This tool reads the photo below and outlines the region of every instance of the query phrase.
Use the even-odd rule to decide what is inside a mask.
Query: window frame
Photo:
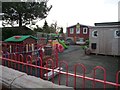
[[[92,36],[93,38],[97,38],[98,36],[98,31],[97,30],[93,30],[92,32]],[[97,36],[94,36],[94,32],[97,31]]]
[[[118,31],[120,32],[120,30],[116,30],[114,32],[114,37],[116,38],[120,38],[120,36],[117,36],[116,33]]]
[[[74,34],[74,28],[70,28],[70,34]]]
[[[76,34],[80,34],[80,28],[76,28]]]
[[[88,29],[89,28],[85,27],[83,29],[83,34],[88,34]],[[86,33],[85,31],[86,28]]]

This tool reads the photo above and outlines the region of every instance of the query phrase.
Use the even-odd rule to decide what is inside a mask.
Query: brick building
[[[85,41],[87,39],[89,39],[89,26],[85,25],[83,25],[78,23],[75,25],[67,27],[66,33],[67,35],[66,40],[68,40],[74,43],[76,42],[76,40],[81,38],[82,39]]]

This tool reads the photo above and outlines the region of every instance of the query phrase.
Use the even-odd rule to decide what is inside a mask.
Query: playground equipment
[[[57,62],[58,64],[58,51],[61,49],[56,49],[58,48],[56,45],[56,48],[53,48],[50,46],[44,45],[46,46],[42,46],[35,44],[34,45],[35,47],[33,52],[30,48],[31,47],[29,47],[26,45],[17,44],[9,43],[9,45],[4,46],[4,48],[8,48],[9,46],[16,48],[20,47],[18,48],[22,50],[27,47],[28,48],[26,53],[26,51],[19,51],[16,49],[11,52],[9,51],[11,50],[6,51],[2,51],[2,57],[8,58],[9,59],[13,59],[15,61],[19,61],[19,60],[23,63],[31,64],[40,66],[45,67],[52,68],[58,70],[62,70],[62,68],[59,68]],[[50,73],[51,73],[51,70],[41,70],[44,71],[40,74],[43,74],[40,76],[44,78],[45,79],[46,79],[46,75],[48,72],[48,78],[51,79],[51,77],[52,77]],[[12,63],[9,63],[8,61],[4,62],[3,63],[9,67],[16,68],[17,64],[16,65]],[[29,68],[25,69],[25,72],[30,73],[28,74],[33,73],[29,70],[27,70],[31,68],[27,67]],[[57,64],[54,64],[54,67],[52,63],[50,63],[50,60],[55,61],[53,62]],[[25,65],[22,66],[18,68],[21,68],[22,69],[26,67]],[[54,76],[57,75],[56,71],[54,75]],[[40,72],[42,71],[40,70],[39,70]]]
[[[59,39],[59,43],[66,49],[68,49],[68,47],[65,43],[64,41],[60,40]]]
[[[52,47],[54,48],[58,47],[58,51],[61,52],[63,52],[64,48],[58,41],[59,40],[53,40],[52,43]]]
[[[3,49],[2,48],[3,57],[4,57],[17,60],[20,59],[22,59],[22,62],[30,64],[30,63],[38,65],[46,66],[47,60],[50,59],[55,62],[56,62],[56,66],[55,64],[52,68],[56,69],[59,68],[57,64],[58,60],[59,59],[54,57],[58,57],[57,55],[58,51],[60,52],[62,51],[59,47],[58,43],[56,47],[56,43],[55,46],[55,48],[54,48],[49,45],[41,44],[37,44],[37,38],[29,35],[22,35],[20,36],[14,36],[7,39],[2,43]],[[44,76],[44,75],[46,72],[45,70],[42,76]],[[51,64],[49,64],[49,67],[51,67]],[[49,74],[50,69],[49,71],[47,71]],[[49,77],[51,77],[50,75]],[[11,65],[10,66],[11,68]]]
[[[52,40],[48,38],[47,39],[41,38],[39,44],[38,44],[37,40],[38,40],[37,38],[30,35],[22,35],[20,36],[14,36],[9,38],[4,41],[3,46],[3,57],[17,60],[21,60],[24,63],[39,65],[43,67],[46,67],[57,70],[62,70],[62,68],[59,68],[58,65],[58,52],[63,52],[64,49],[68,47],[64,44],[64,42],[58,39],[54,40]],[[53,72],[50,70],[41,70],[43,71],[41,77],[44,77],[45,80],[47,76],[48,78],[48,80],[52,78],[51,73]],[[51,59],[54,63],[56,63],[54,66],[51,62],[50,64]],[[11,67],[13,66],[7,62],[7,65]],[[29,72],[28,67],[27,69],[25,69],[28,74]],[[54,76],[58,74],[59,73],[54,72]],[[40,72],[42,71],[40,70],[39,70]],[[45,43],[46,41],[46,45]],[[24,68],[23,66],[22,68]],[[15,66],[16,68],[16,65]],[[30,72],[31,74],[31,71]]]
[[[39,39],[38,38],[38,43],[43,45],[44,43],[44,45],[47,44],[52,45],[50,46],[55,46],[56,44],[60,45],[61,44],[64,48],[65,49],[69,48],[68,47],[65,43],[64,38],[60,35],[62,34],[56,33],[58,34],[54,33],[49,33],[51,34],[45,34],[44,37],[40,34],[41,35],[37,35]],[[42,32],[42,34],[43,34],[43,33]],[[55,41],[56,40],[58,41]],[[53,43],[52,44],[52,42],[53,42]]]
[[[52,43],[54,43],[54,45],[57,44],[59,45],[60,44],[65,48],[63,49],[68,49],[68,46],[66,45],[64,40],[61,40],[59,36],[61,35],[59,34],[51,34],[51,39],[54,41],[55,39],[56,41]]]

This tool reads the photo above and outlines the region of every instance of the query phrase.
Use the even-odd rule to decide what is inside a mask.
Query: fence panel
[[[83,64],[77,63],[79,64],[75,64],[74,67],[74,75],[75,73],[74,80],[74,87],[76,90],[76,76],[77,78],[76,73],[77,66],[80,66],[82,68],[83,74],[83,78],[82,76],[83,80],[83,86],[82,84],[83,87],[81,88],[85,88],[85,76],[86,68]]]
[[[106,86],[106,72],[105,68],[104,68],[100,66],[96,66],[93,70],[94,70],[93,79],[94,79],[93,84],[93,88],[95,88],[95,84],[96,80],[95,82],[96,72],[94,72],[98,69],[99,69],[103,70],[104,74],[103,78],[104,76],[104,84],[103,82],[104,86],[104,90],[105,90]]]
[[[68,66],[67,62],[63,61],[60,61],[59,64],[59,73],[58,82],[60,86],[60,79],[61,81],[60,77],[62,64],[64,64],[66,67],[66,86],[68,86]]]
[[[116,87],[116,90],[118,90],[118,87],[120,87],[120,84],[118,83],[118,79],[120,72],[119,70],[116,74],[116,82],[115,83],[113,82],[106,81],[106,73],[105,75],[106,72],[104,68],[102,66],[102,68],[99,66],[98,66],[94,68],[94,73],[93,78],[92,78],[85,76],[85,72],[86,70],[84,66],[83,65],[80,67],[83,67],[83,75],[77,75],[76,73],[76,69],[75,72],[74,74],[68,72],[68,70],[66,70],[66,72],[61,71],[57,70],[54,71],[54,66],[53,68],[54,64],[53,61],[50,59],[47,60],[51,62],[52,62],[52,68],[48,68],[48,64],[46,67],[41,66],[43,65],[38,66],[38,65],[25,62],[19,61],[20,60],[15,60],[4,57],[0,57],[2,60],[3,61],[5,62],[8,61],[12,63],[21,64],[28,67],[28,66],[32,68],[41,69],[43,70],[39,72],[37,72],[41,74],[39,75],[46,74],[42,72],[42,71],[47,70],[48,71],[52,71],[52,81],[54,84],[54,72],[60,73],[61,74],[66,75],[66,86],[70,86],[68,84],[68,76],[73,76],[75,78],[82,78],[83,80],[83,87],[82,87],[84,90],[85,86],[85,80],[88,80],[93,81],[93,88],[95,87],[95,83],[94,82],[98,82],[103,83],[104,87],[104,89],[106,89],[106,85],[111,85]],[[98,69],[102,69],[104,72],[104,80],[96,79],[95,78],[96,76],[95,71]],[[76,90],[76,80],[74,80],[74,87]],[[76,63],[75,68],[78,68],[76,67],[81,65],[82,64],[77,64]],[[68,68],[67,65],[68,64],[65,64],[67,68]],[[26,68],[22,68],[22,72],[23,70],[24,69]],[[29,74],[28,71],[25,73]],[[60,79],[57,81],[61,82]],[[11,67],[14,68],[15,70],[15,67]],[[61,65],[62,67],[62,64]]]
[[[82,83],[82,88],[84,89],[86,85],[85,86],[85,81],[87,80],[92,81],[92,88],[95,88],[96,84],[94,83],[98,82],[103,84],[104,86],[104,90],[106,89],[106,85],[111,85],[116,87],[116,90],[120,87],[119,80],[120,71],[119,70],[116,74],[116,82],[110,82],[106,80],[106,69],[100,66],[95,67],[93,70],[93,78],[85,76],[86,70],[87,70],[85,66],[84,65],[79,63],[74,65],[74,73],[69,73],[68,68],[68,63],[64,61],[59,61],[58,58],[58,49],[56,48],[53,50],[52,51],[51,55],[46,55],[50,57],[48,57],[46,58],[45,53],[43,49],[44,46],[37,46],[36,44],[36,49],[39,49],[35,51],[31,51],[30,53],[34,53],[36,56],[37,57],[33,58],[32,54],[26,54],[24,55],[25,52],[22,52],[17,48],[16,50],[12,50],[16,52],[12,52],[9,50],[5,52],[6,51],[1,51],[2,55],[2,57],[0,57],[2,61],[2,65],[18,70],[26,73],[43,79],[47,79],[47,80],[49,79],[48,75],[50,71],[52,73],[50,73],[53,84],[54,82],[54,74],[55,72],[58,73],[58,83],[60,86],[61,82],[61,75],[66,75],[65,79],[66,81],[65,85],[68,86],[69,86],[68,81],[69,76],[72,76],[74,79],[74,84],[73,86],[76,90],[76,78],[81,78],[83,80]],[[103,80],[99,79],[96,79],[96,71],[98,70],[102,70],[103,72]],[[78,66],[82,68],[83,73],[82,74],[84,75],[79,75],[77,74],[77,70]],[[64,66],[65,64],[65,67],[66,71],[62,71],[60,68]],[[16,47],[20,46],[18,45],[14,46]],[[22,46],[18,48],[21,48],[24,46],[20,45]],[[59,68],[59,70],[56,70],[56,68]],[[51,49],[50,47],[48,50]],[[45,57],[46,59],[44,60]],[[19,50],[20,52],[18,52]],[[45,76],[47,77],[44,77]]]

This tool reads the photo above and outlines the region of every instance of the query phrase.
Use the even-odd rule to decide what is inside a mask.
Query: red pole
[[[106,89],[106,72],[105,68],[104,68],[100,66],[96,66],[93,70],[94,70],[93,79],[93,88],[95,88],[95,81],[96,71],[95,73],[96,69],[100,69],[103,70],[104,74],[104,84],[103,82],[104,86],[104,90]]]
[[[32,75],[32,67],[30,67],[30,75]],[[32,55],[30,58],[30,64],[32,64]]]
[[[53,60],[49,58],[49,59],[46,60],[46,68],[49,68],[48,67],[48,61],[51,61],[52,67],[52,81],[54,84],[54,64]],[[48,80],[48,69],[47,69],[47,73],[46,77]]]
[[[66,86],[68,86],[68,66],[67,62],[63,61],[60,61],[60,63],[59,68],[61,68],[63,62],[64,65],[65,63],[66,69]],[[59,75],[58,80],[60,86],[60,74],[61,74],[59,69],[59,71]]]
[[[37,64],[38,58],[36,58],[35,61],[36,66],[39,66]],[[35,73],[36,77],[38,75],[37,72],[37,67],[35,71],[36,71],[36,75]]]
[[[23,55],[21,54],[20,53],[18,57],[20,58],[18,60],[21,62],[23,62]],[[18,70],[20,70],[20,65],[19,63]],[[22,66],[22,72],[23,70],[23,64]]]
[[[8,60],[10,58],[10,54],[11,53],[7,52],[8,58],[7,56]],[[11,66],[9,60],[8,63],[8,67],[10,67]]]
[[[74,69],[74,75],[75,73],[74,80],[74,87],[76,90],[76,72],[77,66],[80,66],[82,68],[83,72],[83,78],[82,76],[83,80],[83,87],[81,88],[85,89],[85,76],[86,68],[83,64],[77,63],[79,64],[75,64]]]
[[[43,78],[43,72],[42,74],[43,69],[41,68],[40,73],[40,78]],[[40,57],[39,61],[40,59],[40,67],[43,67],[42,66],[42,59]]]
[[[40,67],[42,67],[42,59],[39,57],[37,57],[36,62],[36,66],[38,66],[37,63],[38,60],[40,64],[39,68]],[[40,78],[42,78],[43,77],[42,68],[40,68]],[[37,67],[36,69],[36,77],[37,75]]]
[[[120,84],[119,83],[119,78],[120,72],[119,70],[116,74],[116,84]],[[118,90],[118,86],[116,85],[116,90]]]
[[[32,60],[30,55],[27,55],[26,59],[26,63],[29,63],[28,58],[30,59],[30,63],[31,65],[31,60]],[[26,72],[28,75],[28,66],[26,64]],[[30,73],[31,75],[31,71],[30,69]]]
[[[1,53],[2,57],[4,57],[3,52],[2,50]],[[4,65],[4,61],[2,59],[1,63],[2,61],[2,65]]]
[[[16,53],[13,53],[13,60],[16,60],[17,62]],[[16,70],[16,63],[14,63],[14,67]]]
[[[58,44],[56,44],[55,52],[56,58],[56,67],[58,67]]]

